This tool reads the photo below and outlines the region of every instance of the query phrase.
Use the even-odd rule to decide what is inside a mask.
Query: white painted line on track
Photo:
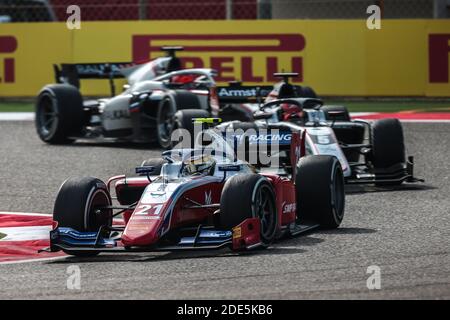
[[[34,112],[0,112],[0,121],[33,121],[35,117]]]
[[[379,112],[350,112],[350,116],[356,117],[360,116],[364,116],[376,114]]]
[[[52,214],[42,213],[32,213],[16,212],[12,212],[0,211],[0,214],[9,215],[29,216],[39,216],[52,217]]]
[[[33,258],[21,260],[13,261],[8,261],[0,262],[0,265],[19,264],[37,262],[41,262],[57,260],[64,259],[68,257],[68,255],[61,255],[63,256],[51,257],[47,258],[43,258],[33,259]]]

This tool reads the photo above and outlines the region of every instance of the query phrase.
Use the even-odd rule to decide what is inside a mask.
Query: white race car
[[[352,120],[346,108],[341,106],[326,106],[321,100],[313,98],[287,98],[273,100],[262,105],[255,109],[252,115],[252,120],[247,122],[237,121],[225,122],[216,127],[224,132],[236,132],[239,128],[244,132],[239,134],[239,140],[251,145],[255,140],[263,140],[279,146],[281,166],[288,175],[292,173],[292,169],[290,165],[292,137],[292,132],[305,132],[305,138],[306,154],[335,156],[339,161],[343,171],[346,183],[353,184],[359,184],[374,183],[378,185],[396,185],[406,182],[424,181],[413,176],[413,157],[406,157],[403,132],[400,122],[396,119],[386,119],[378,120],[372,123],[362,120]],[[265,136],[261,135],[263,131]]]
[[[181,61],[174,54],[182,47],[165,47],[164,50],[168,52],[168,56],[158,58],[144,64],[131,66],[126,63],[96,64],[82,64],[55,66],[57,84],[46,85],[38,95],[36,103],[36,127],[38,135],[44,142],[52,144],[65,144],[73,142],[78,139],[111,138],[124,141],[145,142],[157,141],[164,148],[170,147],[170,136],[176,125],[174,114],[181,109],[189,109],[189,115],[193,117],[202,116],[201,110],[217,116],[219,109],[219,102],[215,90],[216,84],[214,78],[216,72],[211,69],[181,69]],[[84,100],[79,90],[79,78],[110,79],[112,97],[95,100]],[[115,95],[114,78],[126,77],[128,81],[122,93]]]

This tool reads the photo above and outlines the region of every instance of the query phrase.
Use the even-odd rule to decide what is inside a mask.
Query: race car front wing
[[[406,162],[407,163],[397,164],[389,168],[383,169],[373,169],[368,172],[364,170],[358,172],[357,168],[358,166],[365,167],[368,165],[365,163],[360,164],[358,163],[350,163],[353,173],[351,176],[346,179],[346,184],[369,184],[373,183],[386,184],[399,184],[403,182],[413,183],[418,182],[424,182],[424,180],[414,176],[414,159],[411,155]]]
[[[196,228],[183,230],[183,233],[192,231],[192,235],[181,237],[177,243],[169,245],[156,244],[148,246],[126,247],[120,242],[120,232],[124,230],[124,227],[102,227],[96,232],[80,232],[71,228],[63,227],[57,227],[50,231],[50,247],[44,249],[39,251],[54,252],[62,250],[68,253],[73,252],[80,252],[84,251],[89,252],[139,252],[162,251],[193,250],[208,250],[225,248],[227,247],[233,250],[253,249],[262,245],[260,238],[260,221],[256,218],[249,218],[231,230],[217,230],[213,228],[200,225]]]

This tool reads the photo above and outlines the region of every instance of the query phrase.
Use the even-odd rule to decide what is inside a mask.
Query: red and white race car
[[[140,175],[136,177],[117,176],[110,179],[106,184],[98,179],[89,177],[66,180],[61,187],[54,206],[54,228],[50,233],[50,247],[45,250],[53,252],[61,250],[72,255],[94,255],[100,252],[117,252],[192,249],[212,249],[226,247],[236,250],[250,249],[268,246],[276,239],[286,235],[296,235],[316,227],[337,228],[343,219],[345,206],[344,179],[340,162],[336,157],[320,155],[305,156],[305,144],[303,131],[292,132],[292,160],[295,164],[291,178],[264,171],[256,172],[253,166],[246,162],[237,159],[235,147],[224,138],[221,132],[215,129],[208,129],[202,132],[202,139],[210,142],[199,149],[176,149],[164,152],[162,159],[149,159],[135,170]],[[113,217],[121,214],[125,219],[125,227],[112,226]],[[112,204],[115,198],[119,204]]]

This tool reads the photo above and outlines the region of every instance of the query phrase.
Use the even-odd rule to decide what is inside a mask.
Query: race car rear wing
[[[135,64],[131,62],[111,62],[109,63],[82,63],[53,65],[55,79],[56,83],[65,83],[70,84],[80,89],[80,79],[109,79],[110,83],[112,97],[115,95],[115,88],[113,80],[120,78],[125,78],[120,69],[131,66]]]

